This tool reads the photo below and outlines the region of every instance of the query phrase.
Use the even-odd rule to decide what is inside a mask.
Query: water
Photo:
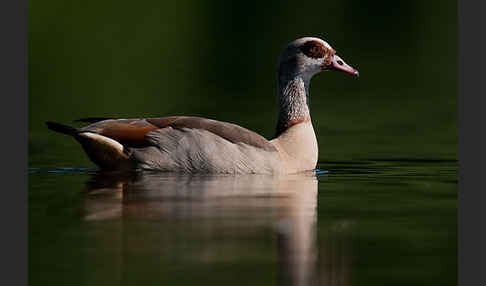
[[[372,160],[356,162],[323,162],[329,174],[321,171],[280,177],[258,175],[244,176],[183,175],[152,173],[106,174],[84,169],[30,170],[29,269],[31,285],[132,285],[141,283],[151,285],[296,285],[455,285],[457,280],[456,267],[456,213],[457,163],[453,160]]]

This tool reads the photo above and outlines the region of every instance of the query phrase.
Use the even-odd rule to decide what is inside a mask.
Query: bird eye
[[[339,60],[336,62],[340,65],[343,65],[343,62],[340,60]]]

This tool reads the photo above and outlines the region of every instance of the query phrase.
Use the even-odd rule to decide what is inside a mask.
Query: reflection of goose
[[[310,117],[309,102],[309,86],[312,76],[324,70],[337,70],[358,76],[358,72],[346,64],[326,42],[320,39],[308,37],[296,40],[289,44],[280,57],[278,84],[279,114],[275,139],[269,141],[256,133],[237,125],[203,118],[182,116],[140,119],[110,119],[90,118],[79,120],[93,123],[80,129],[52,122],[47,122],[49,129],[72,136],[80,142],[90,159],[103,169],[114,170],[135,168],[190,173],[258,173],[263,174],[274,173],[294,173],[314,169],[317,163],[318,147]]]
[[[188,176],[169,174],[136,174],[130,177],[99,175],[89,183],[89,191],[85,201],[84,218],[89,221],[106,220],[119,223],[119,230],[103,234],[100,240],[108,241],[109,247],[119,248],[117,259],[119,263],[118,275],[123,279],[123,270],[134,267],[133,257],[143,260],[148,258],[159,257],[186,265],[210,265],[216,263],[233,263],[237,261],[246,261],[278,263],[278,277],[280,285],[315,285],[316,279],[322,279],[322,274],[316,275],[318,252],[316,245],[317,195],[317,180],[313,172],[282,177],[261,175],[233,176],[222,175],[214,176]],[[267,245],[264,257],[260,251],[262,244]],[[273,257],[272,252],[276,254],[277,261],[273,261]]]

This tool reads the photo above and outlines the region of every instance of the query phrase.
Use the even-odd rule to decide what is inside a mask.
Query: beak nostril
[[[340,60],[339,60],[336,62],[340,65],[343,65],[343,62]]]

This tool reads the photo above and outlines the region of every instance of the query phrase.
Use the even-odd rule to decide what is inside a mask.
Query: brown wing
[[[148,143],[145,139],[145,135],[149,132],[160,128],[151,124],[144,119],[111,119],[94,123],[83,128],[81,128],[81,131],[88,131],[97,133],[115,140],[125,146],[130,147],[140,147],[147,146]]]
[[[145,119],[150,123],[161,128],[167,127],[178,128],[186,128],[203,129],[213,133],[233,143],[242,143],[246,144],[269,151],[277,151],[275,147],[266,139],[262,136],[252,131],[234,124],[199,117],[177,116],[171,116],[173,117],[153,118]]]
[[[138,147],[147,146],[148,143],[145,138],[146,134],[157,129],[171,127],[175,129],[189,128],[192,129],[202,129],[213,133],[233,143],[243,143],[263,149],[267,151],[276,151],[275,147],[266,139],[260,135],[247,129],[234,124],[208,119],[197,117],[175,116],[169,117],[140,119],[129,119],[107,120],[94,123],[81,129],[81,130],[94,132],[113,139],[128,147]]]

